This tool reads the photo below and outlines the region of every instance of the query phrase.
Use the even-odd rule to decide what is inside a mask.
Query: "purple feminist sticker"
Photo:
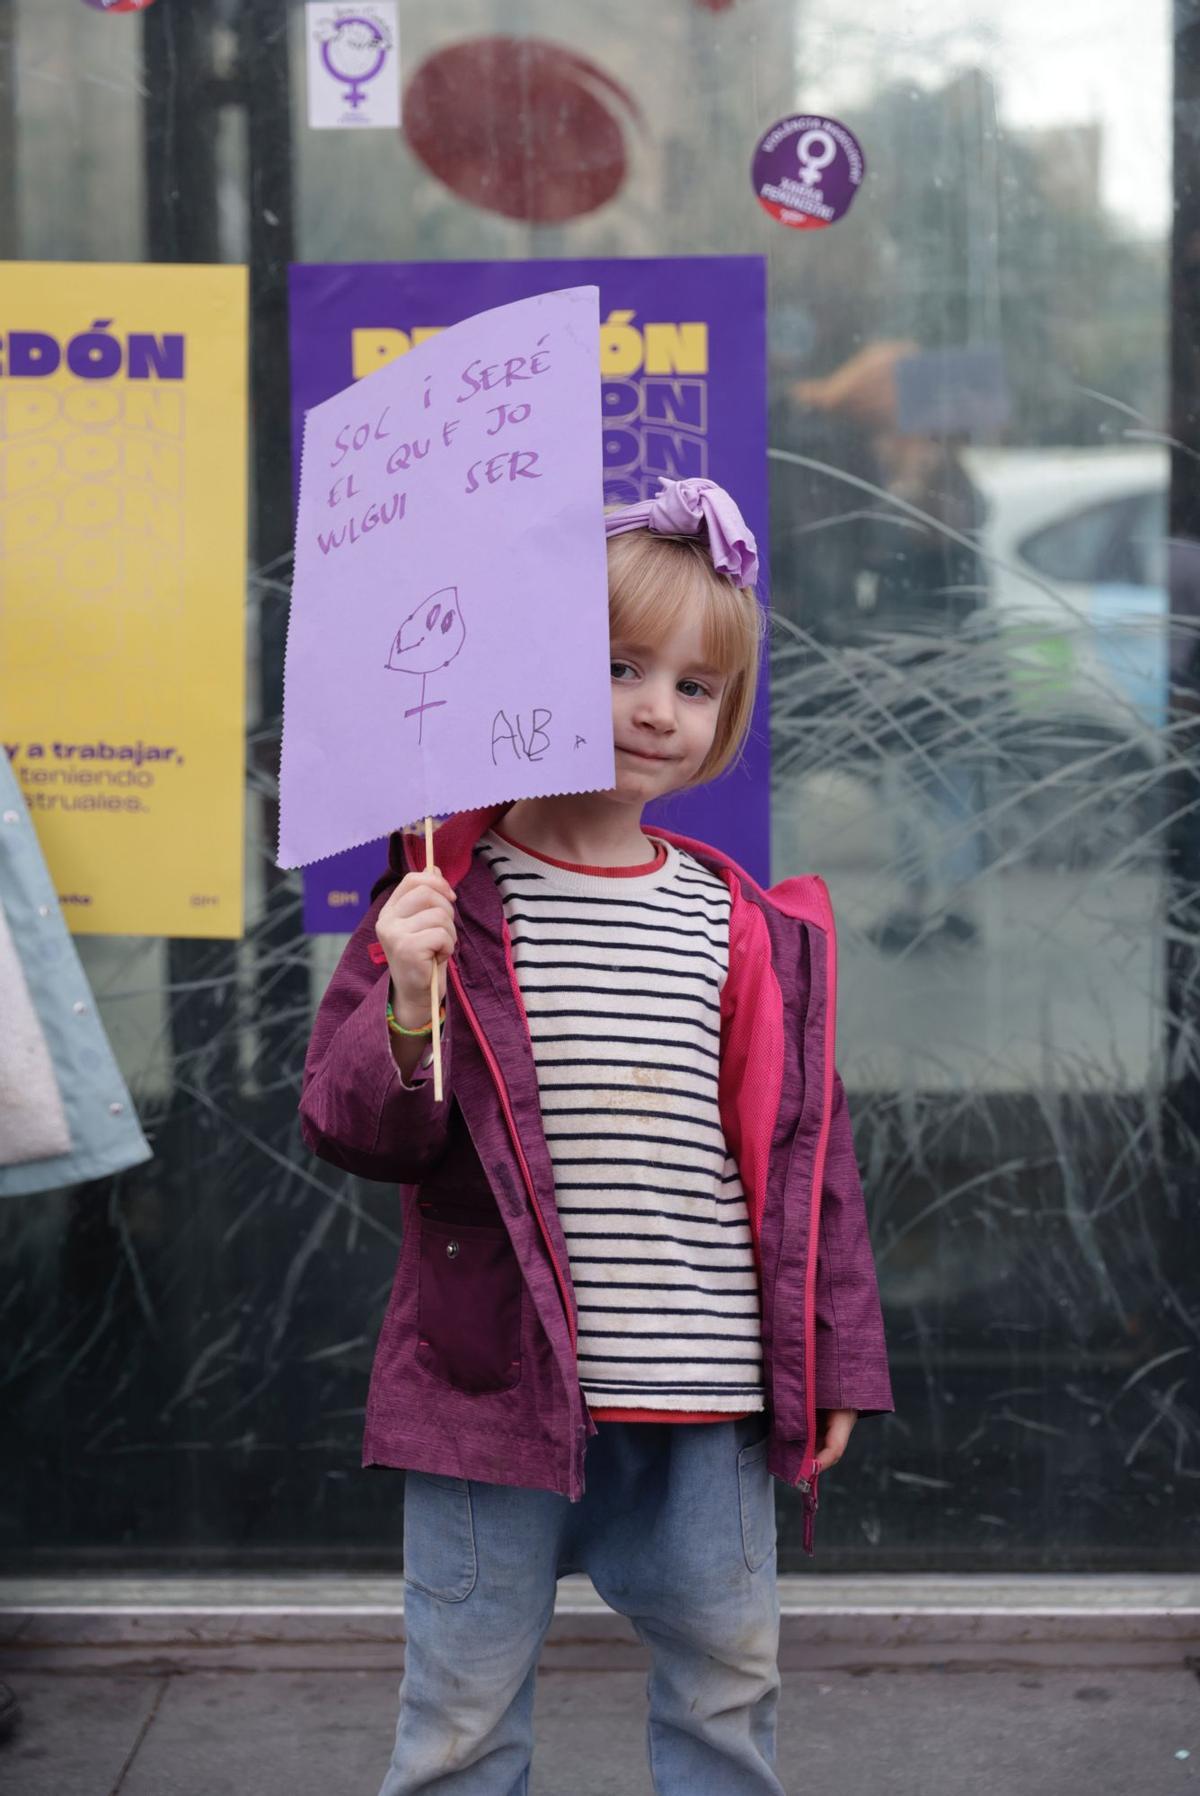
[[[861,145],[851,131],[837,120],[819,115],[795,115],[776,122],[758,142],[752,165],[752,182],[758,202],[773,218],[794,229],[823,229],[844,217],[854,200],[866,169]]]
[[[346,15],[338,18],[329,26],[321,41],[320,53],[323,64],[334,80],[347,83],[345,99],[352,108],[363,103],[365,85],[376,77],[385,65],[390,44],[387,34],[377,17]]]

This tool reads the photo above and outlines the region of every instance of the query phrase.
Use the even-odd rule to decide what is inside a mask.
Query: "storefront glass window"
[[[13,1564],[396,1564],[403,1480],[357,1470],[366,1376],[398,1244],[395,1194],[318,1165],[300,1144],[294,1109],[307,1030],[342,940],[303,934],[299,879],[272,866],[281,672],[290,560],[286,264],[763,255],[768,279],[773,877],[821,871],[841,922],[840,1063],[854,1113],[892,1350],[897,1416],[863,1423],[822,1504],[825,1569],[1127,1569],[1184,1563],[1196,1540],[1195,1233],[1188,1225],[1197,1176],[1195,722],[1200,563],[1192,485],[1200,428],[1196,351],[1198,32],[1187,3],[1062,0],[1056,5],[824,0],[674,0],[672,5],[400,5],[405,124],[398,130],[313,130],[307,122],[305,8],[278,0],[209,0],[111,16],[84,0],[0,3],[0,241],[9,260],[250,262],[253,455],[248,585],[248,934],[239,944],[88,937],[81,951],[157,1154],[132,1175],[9,1203],[0,1213],[11,1477],[0,1500],[1,1547]],[[799,110],[842,122],[863,146],[868,171],[851,209],[828,229],[788,229],[755,202],[750,158],[767,127]],[[799,1509],[779,1491],[783,1565],[800,1567]]]

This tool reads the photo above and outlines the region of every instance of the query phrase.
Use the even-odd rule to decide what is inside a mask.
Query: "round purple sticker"
[[[775,219],[791,228],[808,229],[825,228],[844,217],[854,200],[866,169],[862,148],[852,131],[835,119],[817,115],[793,115],[774,124],[759,141],[752,163],[752,184],[760,205]]]

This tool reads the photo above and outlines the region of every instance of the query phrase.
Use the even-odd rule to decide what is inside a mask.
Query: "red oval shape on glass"
[[[630,94],[600,67],[562,47],[537,39],[487,36],[452,45],[432,55],[414,72],[404,96],[404,131],[410,147],[426,168],[460,198],[494,213],[532,223],[561,223],[596,210],[617,194],[628,172],[624,126],[618,108],[635,120],[640,116]]]

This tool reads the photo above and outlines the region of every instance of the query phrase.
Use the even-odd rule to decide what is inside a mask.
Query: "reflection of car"
[[[1166,706],[1166,561],[1168,456],[1165,448],[1141,447],[1106,450],[969,451],[963,458],[988,507],[983,532],[996,625],[1010,642],[1021,709],[1096,720],[1140,740],[1163,724]]]
[[[1164,734],[1167,699],[1167,451],[1154,445],[1106,449],[962,449],[960,463],[981,497],[982,601],[957,630],[923,631],[895,609],[881,623],[871,602],[873,574],[863,568],[853,604],[816,614],[808,634],[781,622],[773,652],[772,744],[776,779],[831,770],[874,780],[887,757],[972,762],[980,774],[984,825],[994,852],[1044,864],[1093,863],[1150,849],[1164,809]],[[857,513],[843,519],[832,498],[826,530],[862,530]],[[903,728],[915,697],[922,731],[908,740]],[[1200,593],[1200,556],[1193,582]]]
[[[1168,691],[1167,501],[1168,452],[1156,445],[1100,450],[977,450],[964,453],[964,463],[987,504],[981,539],[988,571],[991,611],[1009,672],[1013,723],[999,758],[1002,785],[1005,766],[1015,796],[1012,833],[1039,838],[1042,858],[1091,859],[1144,838],[1155,822]],[[1031,829],[1031,813],[1041,808],[1047,827]],[[1005,816],[1003,793],[993,794],[993,805]]]

